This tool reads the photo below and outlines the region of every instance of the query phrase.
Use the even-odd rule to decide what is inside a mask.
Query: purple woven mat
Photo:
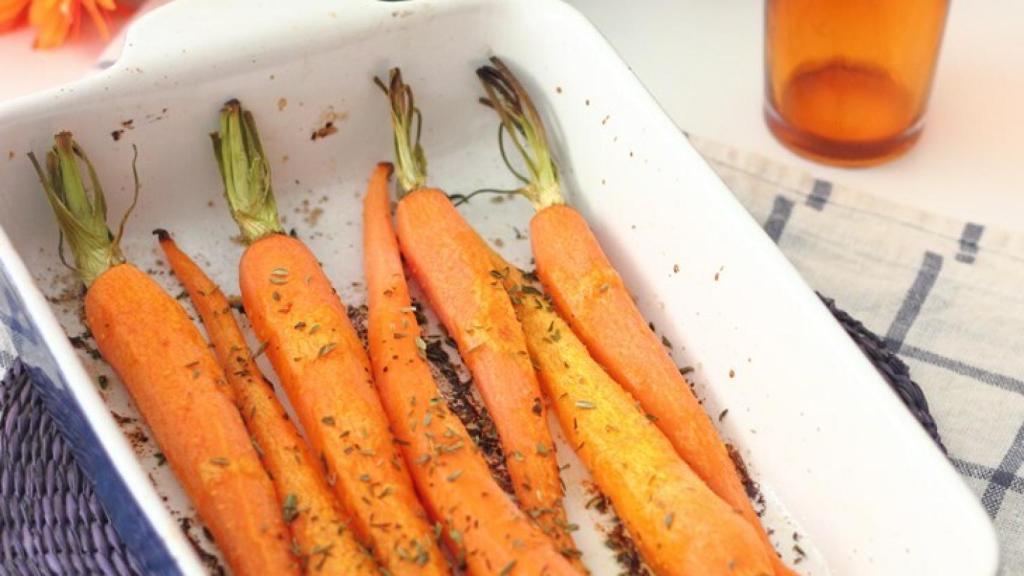
[[[24,366],[17,360],[0,384],[0,575],[100,574],[125,575],[142,573],[117,535],[95,497],[90,483],[83,475],[67,445],[44,408]],[[822,298],[826,305],[939,446],[945,451],[922,389],[911,380],[907,366],[887,349],[883,340],[869,331],[858,321],[836,307],[831,299]]]
[[[0,385],[0,575],[92,575],[99,574],[124,576],[141,573],[111,525],[93,492],[91,482],[83,475],[68,446],[45,409],[25,367],[16,359]]]

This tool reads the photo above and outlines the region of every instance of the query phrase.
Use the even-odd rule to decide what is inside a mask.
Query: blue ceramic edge
[[[116,531],[145,573],[162,576],[181,576],[182,572],[166,544],[135,498],[127,483],[115,467],[111,456],[104,447],[81,406],[68,387],[65,376],[53,354],[45,345],[39,327],[31,317],[4,264],[0,260],[0,324],[8,329],[16,352],[32,375],[32,380],[53,420],[74,454],[80,467],[92,483],[94,491]]]

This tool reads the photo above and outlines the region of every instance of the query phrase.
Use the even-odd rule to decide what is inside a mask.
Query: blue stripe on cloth
[[[956,256],[956,260],[963,263],[972,264],[976,259],[979,248],[979,242],[984,230],[984,226],[977,224],[968,222],[965,225],[959,240],[959,246],[960,250]]]
[[[831,194],[833,186],[831,182],[819,179],[815,179],[810,195],[806,198],[806,205],[818,211],[823,210]]]
[[[964,476],[985,481],[994,480],[997,470],[987,466],[973,462],[951,457],[950,461],[957,470]],[[1013,492],[1024,495],[1024,478],[1018,474],[1008,477],[1004,475],[999,476],[999,481],[1004,484],[1006,489]]]
[[[795,203],[781,195],[775,197],[773,208],[764,225],[764,229],[773,242],[778,243],[780,237],[792,212]]]
[[[983,369],[933,352],[905,344],[900,349],[900,355],[917,360],[952,371],[957,374],[1009,391],[1024,395],[1024,381],[1010,376]]]
[[[993,519],[997,516],[1002,505],[1007,488],[1013,480],[1024,463],[1024,424],[1022,424],[1010,446],[999,465],[992,475],[991,479],[982,496],[982,505]]]
[[[888,331],[885,339],[894,353],[898,354],[909,331],[936,281],[942,266],[943,257],[928,250],[924,255],[923,260],[913,284],[907,292],[893,322]]]

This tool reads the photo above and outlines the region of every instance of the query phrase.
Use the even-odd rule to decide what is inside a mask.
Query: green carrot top
[[[491,65],[481,66],[476,72],[488,96],[480,101],[495,110],[501,119],[501,126],[499,130],[499,146],[503,160],[516,177],[524,184],[517,192],[528,198],[537,210],[564,202],[560,187],[558,170],[551,155],[543,122],[525,89],[507,66],[498,57],[491,57]],[[508,133],[527,166],[529,176],[524,176],[512,167],[505,153],[503,134]]]
[[[231,100],[223,105],[220,116],[220,131],[210,134],[224,187],[224,191],[232,216],[238,225],[244,240],[248,245],[268,235],[284,233],[279,217],[275,198],[272,187],[270,167],[265,155],[252,114],[243,108],[238,100]]]
[[[73,254],[75,270],[87,288],[105,271],[126,261],[120,246],[127,219],[137,202],[139,190],[138,176],[133,158],[132,168],[135,181],[134,197],[131,204],[120,221],[116,235],[112,233],[107,224],[107,208],[105,196],[94,168],[84,151],[74,140],[71,132],[62,132],[54,136],[55,144],[46,156],[45,171],[32,151],[28,155],[37,173],[48,201],[57,219],[62,235],[60,254],[63,262],[63,240],[66,240]],[[82,179],[79,161],[85,164],[91,185],[91,194]]]
[[[396,174],[401,196],[426,185],[427,173],[427,162],[420,141],[422,122],[422,115],[416,106],[411,88],[403,81],[400,68],[391,68],[389,75],[389,82],[386,86],[380,78],[374,77],[374,81],[384,92],[389,99],[394,138]]]

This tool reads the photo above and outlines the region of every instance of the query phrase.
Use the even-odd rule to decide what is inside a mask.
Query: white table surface
[[[1024,233],[1024,31],[1024,3],[1017,0],[966,0],[952,3],[923,137],[907,155],[888,164],[866,169],[836,169],[807,161],[779,145],[766,128],[762,116],[763,1],[750,0],[569,0],[595,23],[682,129],[806,169],[818,176],[905,204],[976,222]]]
[[[682,129],[798,166],[825,178],[906,204],[968,220],[1024,232],[1024,36],[1019,28],[1024,19],[1024,3],[1017,0],[974,0],[953,2],[923,138],[909,154],[887,165],[865,169],[839,169],[812,163],[791,153],[775,141],[762,120],[762,0],[570,0],[598,26]],[[83,26],[83,37],[56,52],[42,53],[30,50],[32,32],[25,28],[0,37],[0,101],[75,79],[89,73],[103,46],[88,26]]]

